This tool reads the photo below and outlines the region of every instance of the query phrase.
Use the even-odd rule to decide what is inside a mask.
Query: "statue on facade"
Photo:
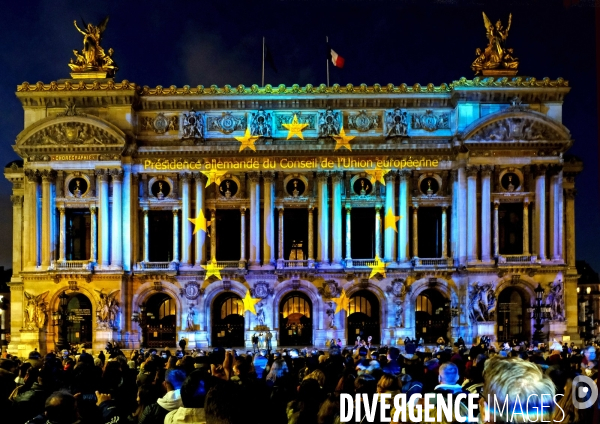
[[[69,66],[74,73],[93,71],[106,73],[106,77],[113,77],[117,69],[118,69],[112,58],[113,50],[111,47],[106,53],[100,44],[103,32],[106,28],[109,19],[108,15],[99,25],[87,24],[83,23],[84,30],[78,26],[76,20],[74,22],[75,28],[84,36],[83,43],[83,47],[81,54],[76,50],[74,50],[75,60],[71,59]]]
[[[37,296],[31,294],[27,292],[24,292],[25,298],[27,299],[24,311],[25,320],[24,327],[27,330],[36,330],[41,329],[46,325],[47,311],[46,313],[47,306],[45,299],[48,294],[48,290],[46,292]]]
[[[97,309],[97,319],[98,329],[103,329],[108,330],[117,328],[118,319],[118,315],[120,311],[116,297],[116,295],[119,290],[115,290],[107,294],[103,293],[103,289],[99,290],[94,290],[98,292],[100,298]]]
[[[483,11],[484,24],[486,29],[486,36],[488,39],[488,45],[483,51],[476,49],[476,58],[471,67],[475,71],[476,75],[481,74],[505,74],[512,75],[517,74],[518,60],[512,56],[514,50],[504,47],[510,28],[513,15],[509,14],[508,24],[505,30],[499,19],[494,26]]]
[[[386,112],[386,126],[387,128],[386,137],[395,137],[399,136],[404,137],[408,135],[408,116],[406,111],[403,112],[398,108],[393,111]]]
[[[331,109],[327,109],[327,111],[319,113],[319,119],[318,123],[319,133],[319,137],[328,137],[340,134],[339,133],[340,123],[339,113],[334,113]]]
[[[265,326],[265,314],[262,302],[260,302],[256,304],[257,315],[258,325],[261,327]]]
[[[333,302],[327,302],[329,306],[326,312],[328,319],[328,328],[330,329],[334,329],[335,327],[334,321],[335,315],[335,310],[333,306]]]
[[[395,321],[395,326],[401,328],[405,327],[404,326],[404,313],[403,302],[399,300],[398,300],[394,303],[396,304]]]
[[[201,113],[196,112],[192,109],[189,114],[183,113],[182,138],[183,140],[188,139],[204,139],[204,128],[203,121]]]
[[[192,305],[189,306],[189,311],[187,317],[186,327],[187,331],[194,331],[194,319],[195,313]]]
[[[257,112],[252,114],[250,125],[250,131],[252,136],[271,137],[271,114],[266,112],[262,108]]]
[[[470,317],[472,321],[490,321],[494,319],[496,306],[496,297],[493,284],[491,283],[476,283],[471,287],[470,300]]]
[[[549,293],[546,300],[546,304],[550,307],[551,311],[551,320],[561,321],[565,321],[565,311],[563,290],[564,290],[563,284],[561,280],[559,280],[551,283],[550,282]]]

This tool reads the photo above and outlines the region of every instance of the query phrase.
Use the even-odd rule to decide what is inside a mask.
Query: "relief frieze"
[[[112,136],[106,131],[98,127],[86,123],[76,122],[68,122],[66,123],[61,123],[44,128],[31,136],[24,144],[31,146],[54,145],[103,145],[118,144],[119,140]]]

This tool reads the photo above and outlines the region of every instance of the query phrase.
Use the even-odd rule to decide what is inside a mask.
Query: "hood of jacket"
[[[157,404],[163,408],[168,411],[172,411],[179,408],[183,406],[181,401],[180,390],[169,391],[161,398],[157,399]]]
[[[181,407],[176,410],[170,412],[165,416],[164,424],[194,423],[195,424],[206,424],[204,408],[189,408]]]

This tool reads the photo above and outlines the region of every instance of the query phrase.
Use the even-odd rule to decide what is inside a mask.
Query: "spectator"
[[[162,424],[167,414],[183,406],[180,390],[186,378],[186,374],[180,370],[176,369],[174,370],[170,370],[165,374],[165,378],[163,385],[167,392],[163,397],[158,399],[156,402],[146,406],[140,417],[139,422],[141,424]]]
[[[27,424],[72,424],[78,422],[78,418],[75,397],[65,391],[55,391],[46,399],[44,407],[44,412],[28,421]]]
[[[164,424],[193,423],[205,423],[205,401],[209,387],[211,384],[211,376],[204,370],[195,370],[185,380],[182,385],[180,391],[182,406],[169,412],[165,417]],[[230,409],[236,409],[238,407],[232,408],[230,403]],[[233,396],[230,400],[235,399]]]
[[[31,389],[24,392],[14,398],[14,404],[13,408],[15,417],[19,417],[17,422],[23,422],[36,416],[43,414],[46,401],[53,391],[54,383],[54,377],[52,371],[45,367],[40,372],[38,376],[37,381],[32,384]]]

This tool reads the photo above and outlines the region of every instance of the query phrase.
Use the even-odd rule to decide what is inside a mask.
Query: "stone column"
[[[113,185],[112,220],[111,259],[111,266],[122,267],[123,263],[123,258],[122,254],[123,250],[122,245],[123,240],[122,225],[122,189],[123,171],[121,170],[113,169],[111,172]]]
[[[443,205],[442,210],[442,214],[441,218],[442,222],[441,234],[442,242],[442,253],[441,257],[443,258],[447,258],[448,256],[448,252],[447,248],[448,244],[447,227],[447,207]]]
[[[408,171],[403,170],[399,172],[400,181],[399,192],[399,210],[398,212],[400,216],[399,224],[398,245],[398,261],[400,264],[405,263],[409,260],[409,219],[408,196],[408,178],[410,174]]]
[[[314,212],[314,208],[311,204],[308,208],[308,260],[313,262],[314,258],[314,228],[313,230],[314,225],[313,218]]]
[[[461,167],[458,170],[458,193],[457,206],[458,236],[458,261],[460,265],[465,265],[467,258],[467,182],[467,172],[465,168]]]
[[[382,227],[381,222],[381,206],[376,204],[375,209],[375,255],[380,258],[382,257],[381,246]]]
[[[211,232],[211,239],[210,243],[211,253],[211,262],[214,263],[217,261],[216,254],[216,211],[215,209],[211,209],[211,224],[210,228]]]
[[[343,242],[342,227],[342,172],[332,172],[332,230],[333,264],[341,266],[343,258],[342,251]]]
[[[66,259],[66,220],[65,207],[60,205],[59,210],[60,217],[59,224],[60,228],[59,229],[59,262],[64,262]]]
[[[568,188],[563,191],[566,198],[566,236],[566,253],[567,265],[573,268],[576,266],[575,245],[575,196],[577,192],[575,188]]]
[[[278,211],[278,260],[282,261],[285,259],[284,256],[284,208],[279,206]]]
[[[318,235],[318,249],[317,260],[323,264],[328,265],[329,263],[329,219],[328,196],[328,188],[327,186],[328,172],[317,172],[318,188],[318,226],[319,230]]]
[[[149,210],[146,208],[144,208],[143,211],[144,236],[143,251],[143,262],[149,262],[149,218],[148,213],[149,215]]]
[[[546,260],[546,217],[545,205],[546,179],[546,171],[547,167],[544,165],[538,165],[536,168],[536,176],[535,180],[536,188],[535,210],[537,227],[536,237],[537,237],[538,254],[539,260],[543,261]]]
[[[97,209],[95,205],[91,205],[90,208],[91,217],[90,234],[90,263],[95,264],[97,260],[97,217],[96,213]]]
[[[184,173],[179,176],[182,182],[181,193],[182,208],[181,209],[182,231],[181,264],[189,266],[191,264],[192,250],[192,235],[193,231],[192,224],[189,220],[190,216],[190,189],[191,175],[188,173]]]
[[[478,260],[477,243],[478,224],[477,215],[477,175],[479,170],[479,166],[470,166],[467,170],[468,179],[467,208],[467,258],[469,262]]]
[[[415,204],[413,204],[413,233],[412,237],[413,241],[413,257],[418,257],[418,211],[419,205]]]
[[[549,255],[553,261],[560,261],[562,257],[562,218],[562,189],[562,166],[553,166],[552,168],[553,174],[550,179],[549,202],[549,243],[550,247]]]
[[[13,258],[12,263],[13,271],[13,275],[17,275],[22,269],[25,264],[25,258],[23,250],[23,242],[24,236],[22,231],[24,219],[23,212],[23,203],[24,197],[19,195],[12,195],[11,199],[13,206]],[[27,184],[26,179],[25,180],[25,184]]]
[[[39,244],[38,237],[38,220],[37,218],[38,208],[37,204],[38,200],[38,176],[35,170],[25,170],[25,186],[24,207],[23,232],[24,258],[24,262],[26,266],[31,267],[37,266],[37,252]]]
[[[205,185],[208,177],[201,173],[194,173],[195,183],[196,198],[195,203],[195,218],[199,217],[201,211],[205,219],[208,218],[204,215],[205,201]],[[203,230],[198,230],[195,235],[195,266],[198,267],[201,265],[206,263],[205,244],[207,233]],[[245,232],[243,234],[245,237]]]
[[[351,248],[351,205],[347,204],[346,206],[346,259],[345,257],[346,262],[346,266],[351,266],[352,261]]]
[[[133,216],[137,214],[137,199],[133,198],[132,193],[133,189],[131,167],[131,163],[124,163],[123,168],[122,197],[122,235],[121,242],[122,248],[121,252],[122,258],[122,266],[124,271],[129,272],[132,270],[133,251],[133,244],[131,241],[135,240],[135,231],[133,226],[136,221]],[[130,326],[131,313],[127,313],[125,322]],[[127,285],[127,292],[122,291],[122,295],[129,295],[129,291],[131,287]],[[126,285],[128,280],[124,278],[121,284]],[[130,161],[130,157],[124,160]],[[123,311],[127,312],[127,308]]]
[[[261,257],[260,252],[261,248],[260,243],[260,188],[259,184],[260,176],[259,172],[252,172],[248,174],[250,181],[250,258],[249,256],[250,266],[260,266],[260,261]]]
[[[557,233],[557,254],[559,260],[564,260],[564,243],[563,241],[565,232],[564,231],[564,193],[563,182],[564,180],[563,171],[561,170],[558,177],[557,198],[557,226],[554,228]]]
[[[173,255],[172,262],[179,262],[180,257],[179,248],[179,209],[172,209],[173,217]]]
[[[499,253],[499,210],[498,212],[499,206],[499,202],[495,200],[494,205],[494,257],[498,259]]]
[[[131,243],[132,259],[133,263],[136,263],[140,261],[139,253],[140,249],[139,240],[139,174],[131,174],[131,194],[130,199],[131,205],[130,209],[131,219]]]
[[[395,204],[394,200],[395,182],[395,172],[388,172],[384,177],[386,182],[385,205],[383,213],[385,218],[390,210],[392,214],[395,215]],[[384,256],[386,262],[391,262],[395,260],[396,256],[395,252],[397,228],[384,228]]]
[[[264,250],[263,257],[263,265],[268,266],[275,266],[275,245],[274,222],[274,172],[263,172],[264,194],[264,199],[263,206],[264,210],[263,215],[264,228],[263,239],[263,246]]]
[[[109,265],[109,188],[109,173],[104,170],[98,170],[97,174],[99,181],[99,219],[100,241],[99,263],[101,266],[105,266]]]
[[[51,227],[52,213],[51,207],[52,185],[56,176],[56,172],[51,170],[41,170],[42,180],[42,257],[41,264],[44,268],[50,266],[52,255],[51,247],[52,243],[51,236],[52,231]]]
[[[523,204],[523,255],[530,255],[529,240],[529,199],[525,197]]]
[[[246,223],[245,221],[246,207],[240,207],[240,226],[241,230],[240,243],[240,264],[241,262],[244,266],[246,262]]]
[[[481,255],[482,261],[487,262],[491,261],[490,249],[491,251],[491,240],[490,236],[491,230],[491,213],[490,209],[491,205],[491,191],[490,176],[494,166],[484,165],[482,168],[482,182],[481,205],[481,235],[482,239],[481,244]]]

